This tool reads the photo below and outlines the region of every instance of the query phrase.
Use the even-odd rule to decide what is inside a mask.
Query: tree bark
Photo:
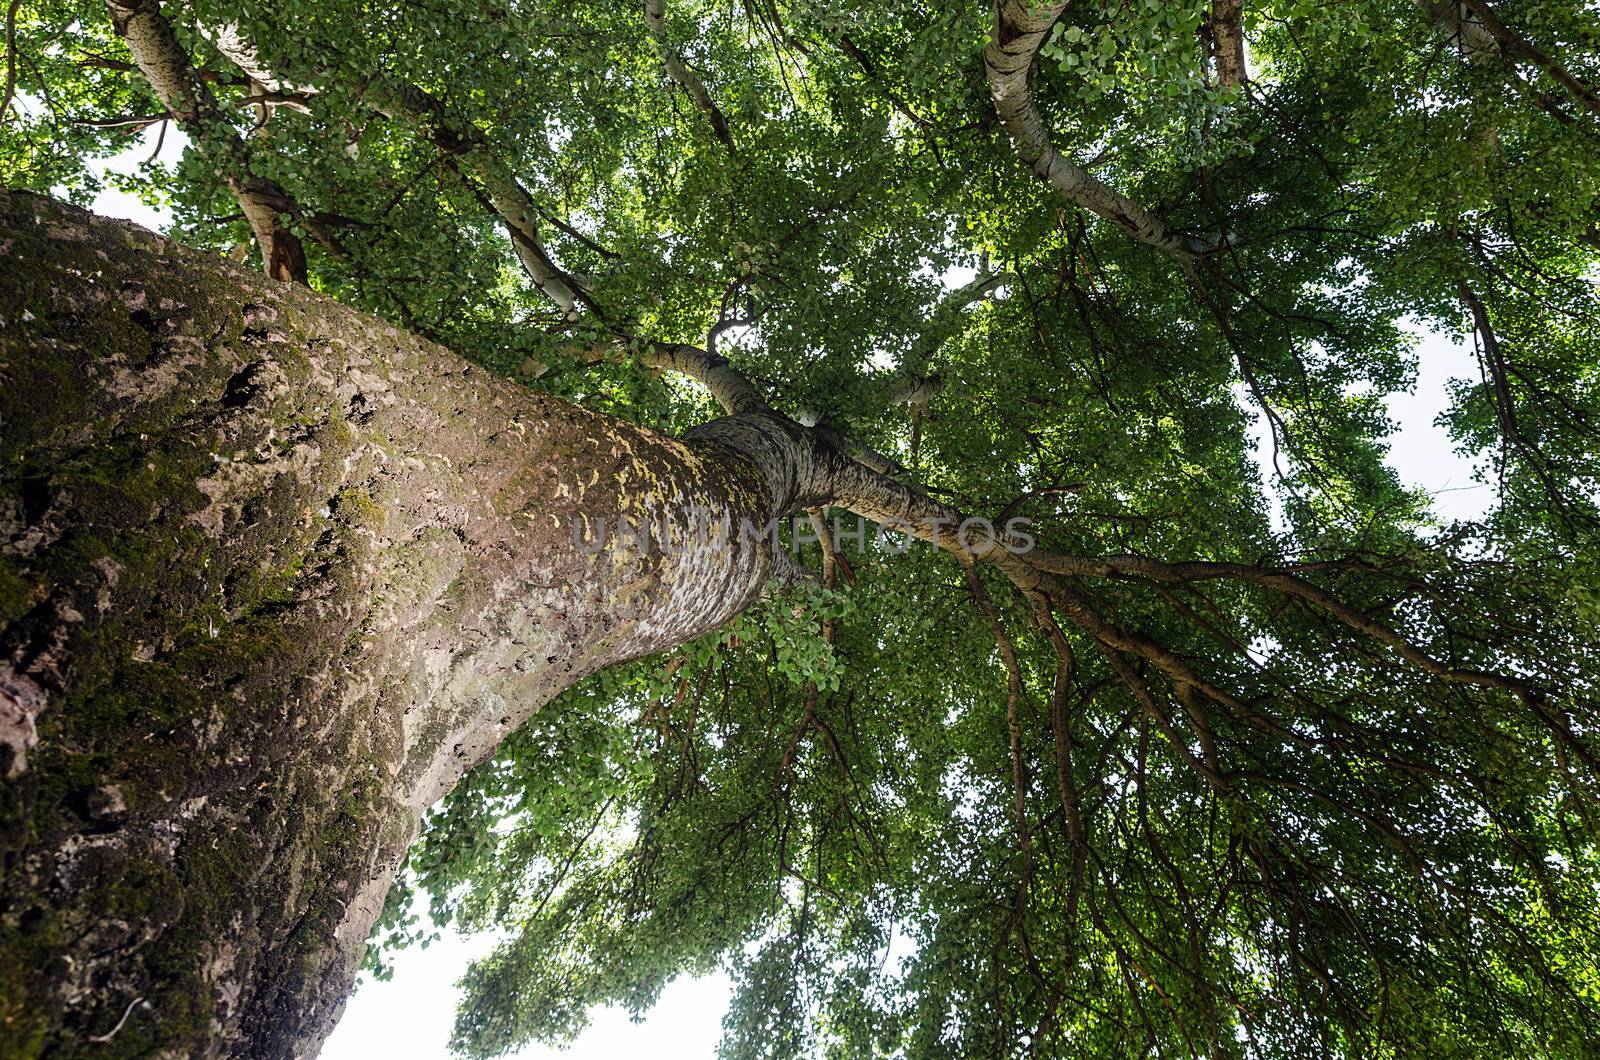
[[[1247,80],[1246,52],[1244,40],[1242,0],[1213,0],[1208,25],[1217,80],[1223,87],[1237,87]]]
[[[736,530],[822,502],[837,459],[800,430],[760,411],[715,422],[679,441],[516,386],[422,340],[295,287],[44,198],[0,194],[0,888],[0,1052],[7,1056],[313,1056],[337,1018],[395,868],[425,809],[554,694],[597,669],[674,645],[724,622],[759,596],[774,567],[770,549]],[[623,517],[679,530],[671,549],[598,548]],[[707,519],[732,534],[681,534]]]

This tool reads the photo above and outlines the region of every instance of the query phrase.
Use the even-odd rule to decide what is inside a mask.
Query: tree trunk
[[[826,455],[770,416],[717,421],[682,442],[582,409],[483,372],[444,350],[316,295],[44,198],[0,194],[0,769],[0,1056],[313,1056],[340,1013],[372,923],[422,812],[539,707],[579,677],[715,628],[757,597],[772,570],[770,549],[732,534],[694,534],[669,549],[597,549],[624,516],[689,529],[701,516],[736,528],[815,503]]]

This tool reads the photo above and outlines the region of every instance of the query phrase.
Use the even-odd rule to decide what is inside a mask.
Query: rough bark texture
[[[759,595],[773,562],[764,546],[699,536],[667,552],[579,548],[572,531],[628,516],[691,526],[697,513],[759,522],[821,500],[833,458],[793,427],[761,413],[716,422],[682,442],[520,388],[419,339],[297,288],[37,196],[0,194],[0,768],[0,1054],[7,1056],[312,1056],[337,1017],[396,864],[426,807],[553,695],[583,675],[714,628]]]
[[[1219,85],[1230,87],[1239,86],[1247,80],[1246,54],[1242,21],[1243,17],[1242,0],[1213,0],[1209,22],[1209,28],[1216,74]]]

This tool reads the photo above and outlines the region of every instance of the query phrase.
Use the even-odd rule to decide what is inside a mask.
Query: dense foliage
[[[536,385],[631,419],[680,432],[717,414],[706,393],[632,355],[654,339],[718,347],[789,416],[829,424],[892,458],[906,482],[975,514],[1029,516],[1052,554],[1161,560],[1074,573],[1044,592],[930,549],[847,548],[822,587],[791,588],[713,637],[590,679],[543,712],[435,811],[391,900],[389,946],[428,932],[405,915],[420,893],[437,921],[510,930],[512,940],[469,974],[456,1045],[471,1056],[574,1034],[602,1001],[647,1008],[670,978],[727,964],[739,982],[724,1042],[730,1056],[1592,1056],[1600,1046],[1600,718],[1596,697],[1600,330],[1600,23],[1579,0],[1418,4],[1408,0],[1245,0],[1248,79],[1218,77],[1225,4],[1128,0],[1066,4],[1033,59],[1032,86],[1055,149],[1199,248],[1174,255],[1032,176],[998,118],[984,48],[1010,32],[984,4],[668,0],[661,36],[638,1],[422,0],[401,4],[200,0],[165,12],[230,127],[190,130],[188,149],[123,180],[174,210],[174,234],[195,245],[249,255],[251,234],[222,174],[241,157],[293,199],[284,221],[304,242],[312,285]],[[102,7],[78,0],[10,5],[5,180],[90,198],[90,159],[124,150],[132,132],[167,120]],[[1385,395],[1410,386],[1418,327],[1464,336],[1482,375],[1458,384],[1445,425],[1479,463],[1496,499],[1481,522],[1445,524],[1385,464]],[[588,292],[570,313],[525,278],[477,170],[447,137],[377,101],[396,77],[423,89],[518,177],[537,205],[549,255]],[[246,75],[222,38],[247,41],[272,84]],[[1270,443],[1252,453],[1251,417],[1269,425]],[[1323,597],[1272,580],[1290,569]]]

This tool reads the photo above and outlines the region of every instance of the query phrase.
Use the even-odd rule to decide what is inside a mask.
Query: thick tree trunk
[[[723,622],[759,595],[773,563],[767,549],[731,536],[693,535],[670,552],[581,548],[573,534],[631,517],[691,528],[699,515],[757,522],[817,501],[826,456],[768,416],[740,416],[679,441],[522,389],[425,342],[314,295],[43,198],[0,194],[0,768],[0,1056],[312,1056],[337,1017],[396,864],[426,808],[554,694],[595,669],[678,643]]]

